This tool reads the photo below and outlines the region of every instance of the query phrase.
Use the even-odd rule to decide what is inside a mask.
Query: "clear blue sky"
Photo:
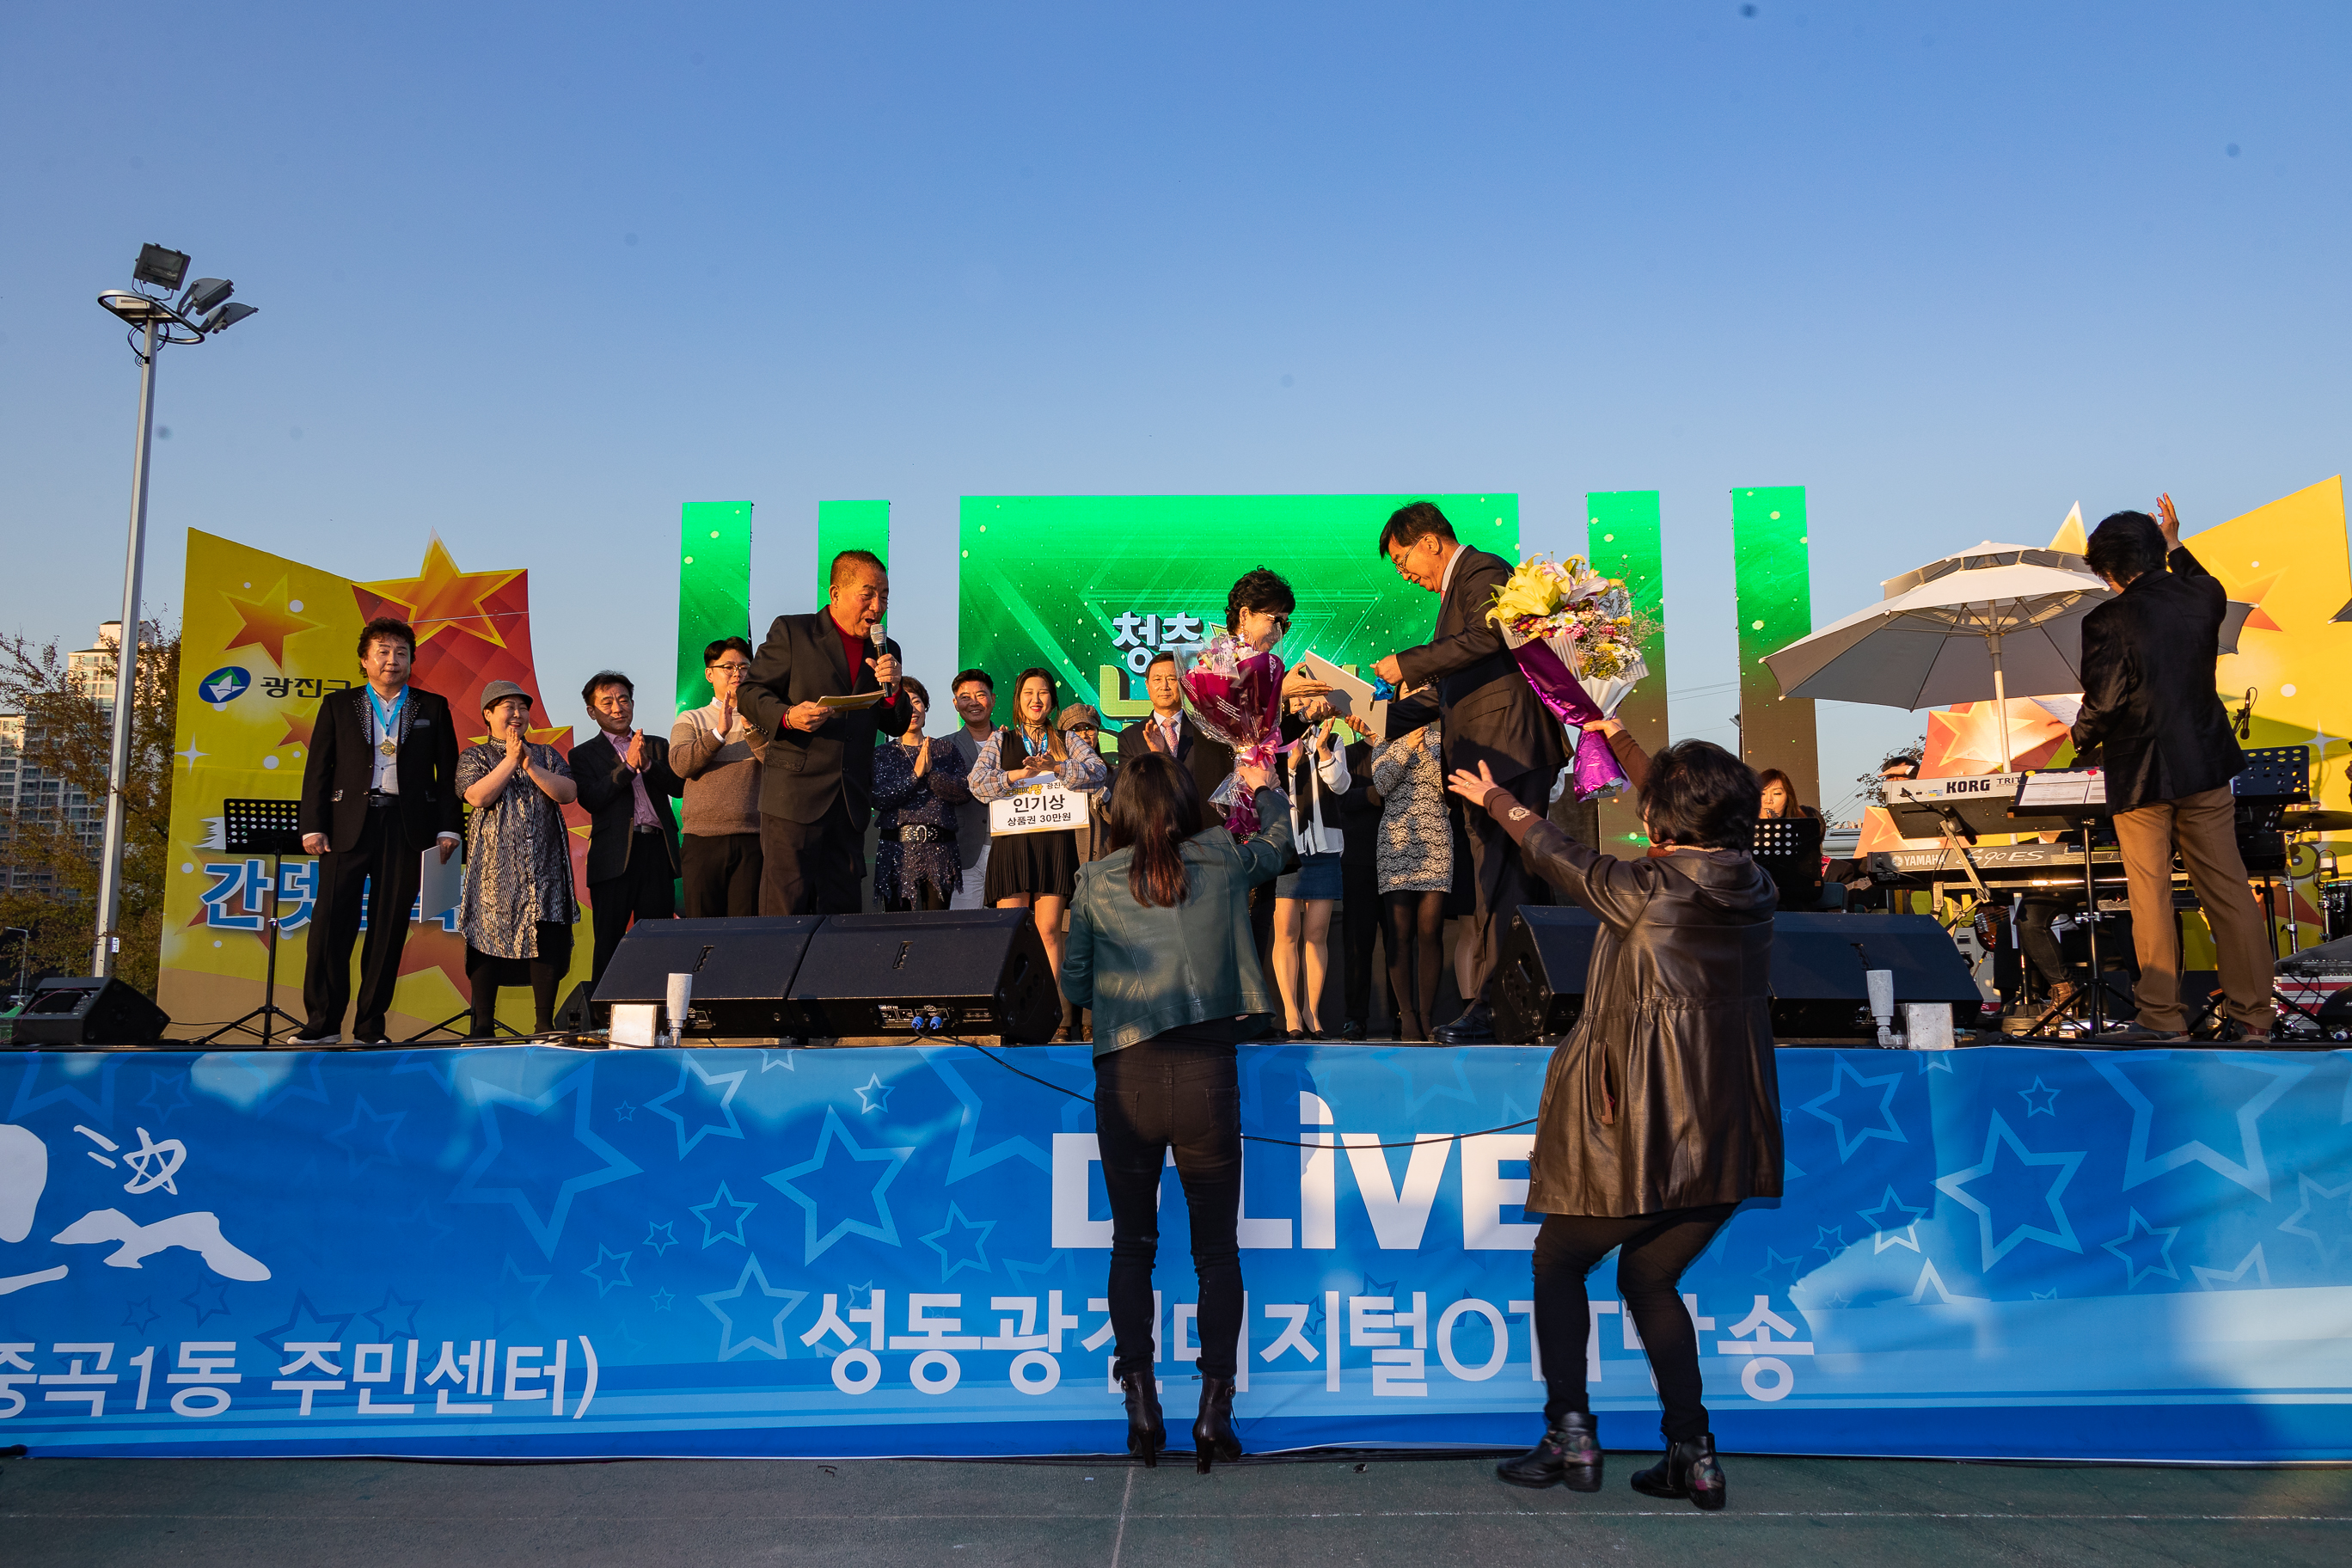
[[[2194,531],[2345,467],[2350,10],[2339,5],[1743,4],[1473,5],[108,5],[18,0],[0,13],[0,626],[81,643],[117,607],[136,378],[120,333],[92,302],[150,239],[187,250],[263,313],[163,365],[148,605],[176,607],[183,531],[194,525],[365,578],[408,574],[435,528],[469,565],[530,565],[540,671],[551,698],[610,658],[658,694],[671,669],[678,501],[756,501],[755,616],[806,607],[817,500],[884,496],[895,501],[895,626],[919,674],[950,672],[958,494],[1517,490],[1531,549],[1578,538],[1587,489],[1664,491],[1677,732],[1727,738],[1733,663],[1728,490],[1742,484],[1810,486],[1817,623],[1874,599],[1880,578],[1986,537],[2042,543],[2074,500],[2093,518],[2170,488]],[[1846,779],[1924,717],[1824,706],[1823,778]]]

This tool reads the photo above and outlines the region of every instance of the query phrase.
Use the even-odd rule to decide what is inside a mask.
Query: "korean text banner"
[[[1087,1105],[953,1043],[904,1048],[582,1053],[530,1047],[378,1054],[31,1054],[0,1068],[0,1441],[58,1455],[359,1454],[470,1457],[982,1455],[1117,1451],[1123,1436],[1104,1300],[1109,1228]],[[1945,1053],[1782,1050],[1788,1196],[1745,1207],[1685,1277],[1715,1433],[1729,1451],[2242,1461],[2341,1458],[2352,1443],[2352,1055],[2252,1052],[2081,1053],[1998,1047]],[[1271,1045],[1242,1050],[1243,1113],[1247,1143],[1242,1244],[1248,1303],[1237,1425],[1255,1451],[1328,1444],[1520,1446],[1537,1431],[1524,1131],[1488,1131],[1533,1114],[1545,1052]],[[1609,1445],[1654,1443],[1658,1405],[1606,1266],[1593,1279],[1596,1317],[1582,1355]],[[1199,1339],[1182,1201],[1171,1170],[1162,1200],[1158,1347],[1171,1418],[1187,1415]],[[1018,1050],[1021,1069],[1085,1094],[1092,1077],[1084,1047]]]

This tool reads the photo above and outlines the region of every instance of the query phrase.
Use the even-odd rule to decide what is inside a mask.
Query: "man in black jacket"
[[[870,819],[873,754],[877,735],[901,737],[912,722],[913,704],[901,694],[899,648],[879,632],[889,590],[884,563],[871,552],[851,549],[835,556],[829,576],[828,608],[814,614],[776,616],[738,694],[739,711],[771,739],[761,775],[762,916],[858,912],[863,868],[862,839]],[[847,708],[824,702],[870,693],[879,694],[866,705]]]
[[[572,749],[568,759],[583,806],[592,815],[592,832],[586,873],[595,934],[590,984],[599,981],[624,935],[635,920],[675,918],[675,883],[680,864],[677,824],[670,802],[683,794],[683,782],[670,767],[667,742],[634,728],[634,684],[621,673],[605,669],[589,679],[582,698],[601,728],[598,736]]]
[[[351,953],[360,933],[362,893],[366,893],[367,934],[352,1038],[360,1044],[381,1043],[420,883],[422,855],[436,842],[444,863],[458,847],[461,817],[454,777],[458,751],[456,729],[445,699],[408,684],[416,639],[408,624],[381,616],[362,627],[358,652],[366,684],[326,695],[313,726],[298,813],[305,853],[319,857],[304,982],[305,1027],[291,1043],[308,1047],[337,1044],[351,991]]]
[[[1121,763],[1153,752],[1171,755],[1192,771],[1200,799],[1205,801],[1234,770],[1233,750],[1202,732],[1183,709],[1177,654],[1164,650],[1157,653],[1146,668],[1145,678],[1151,711],[1142,719],[1131,721],[1118,733],[1116,750]]]
[[[2187,1016],[2179,999],[2178,920],[2172,915],[2171,861],[2177,848],[2212,931],[2226,1007],[2225,1038],[2266,1041],[2273,1025],[2273,957],[2236,840],[2232,781],[2244,763],[2215,686],[2215,665],[2227,602],[2224,590],[2179,543],[2178,515],[2168,494],[2158,503],[2161,522],[2140,511],[2117,512],[2102,521],[2088,541],[2087,562],[2117,594],[2083,617],[2081,639],[2084,702],[2072,732],[2079,763],[2101,766],[2127,879],[2138,968],[2137,1023],[2116,1037],[2130,1041],[2169,1042],[2184,1039]]]
[[[1391,704],[1388,731],[1400,735],[1435,720],[1443,724],[1444,767],[1450,773],[1486,766],[1496,784],[1539,817],[1566,755],[1560,726],[1528,684],[1487,612],[1513,568],[1509,561],[1458,543],[1449,522],[1433,503],[1419,500],[1391,515],[1378,545],[1401,576],[1442,596],[1440,616],[1432,641],[1378,660],[1374,672],[1400,688],[1435,688]],[[1484,994],[1501,936],[1521,902],[1544,900],[1526,873],[1517,847],[1486,813],[1471,813],[1467,823],[1477,902],[1465,937],[1475,939],[1477,995],[1461,1017],[1433,1032],[1440,1044],[1476,1044],[1493,1041],[1492,1016]]]

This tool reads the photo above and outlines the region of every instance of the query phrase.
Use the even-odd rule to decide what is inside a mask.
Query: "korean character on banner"
[[[882,1348],[882,1325],[886,1291],[875,1290],[867,1309],[851,1308],[845,1321],[839,1307],[839,1295],[828,1293],[823,1298],[823,1309],[814,1326],[800,1339],[804,1345],[818,1349],[828,1335],[839,1338],[844,1348],[832,1355],[831,1376],[839,1391],[854,1395],[865,1394],[877,1385],[881,1372],[879,1358],[874,1352]],[[863,1320],[868,1323],[873,1347],[860,1348],[847,1320]]]
[[[320,697],[325,693],[320,678],[304,677],[296,681],[296,689],[301,697],[314,699]]]
[[[1811,1356],[1816,1352],[1814,1342],[1793,1340],[1797,1327],[1770,1310],[1768,1296],[1757,1295],[1749,1316],[1725,1331],[1738,1338],[1717,1342],[1717,1354],[1750,1357],[1741,1372],[1741,1384],[1748,1394],[1760,1402],[1772,1403],[1784,1398],[1793,1390],[1793,1371],[1781,1357],[1790,1355]]]
[[[67,1372],[41,1374],[38,1379],[46,1402],[87,1404],[90,1418],[102,1416],[107,1388],[119,1381],[119,1375],[108,1371],[115,1346],[110,1342],[54,1342],[51,1354],[67,1360]],[[86,1366],[94,1357],[96,1371],[85,1371]]]
[[[553,1367],[547,1363],[545,1347],[509,1344],[505,1351],[502,1376],[499,1381],[499,1398],[509,1402],[530,1401],[549,1398],[549,1389],[523,1386],[530,1384],[550,1380]],[[487,1394],[489,1391],[487,1376],[483,1392]]]
[[[287,1342],[282,1348],[295,1358],[279,1369],[279,1375],[271,1384],[273,1391],[291,1391],[299,1394],[299,1416],[310,1416],[315,1394],[321,1392],[341,1392],[347,1386],[341,1370],[326,1358],[341,1353],[341,1342]],[[326,1375],[319,1378],[303,1378],[294,1375],[307,1369],[314,1369]]]
[[[463,1355],[456,1353],[453,1342],[444,1342],[436,1363],[425,1379],[425,1385],[436,1393],[436,1415],[489,1415],[493,1407],[488,1403],[452,1404],[451,1395],[457,1393],[469,1396],[488,1391],[482,1388],[486,1342],[471,1341]],[[495,1341],[487,1342],[494,1354]]]
[[[230,1407],[231,1396],[225,1386],[241,1382],[241,1374],[235,1370],[236,1345],[234,1342],[182,1342],[176,1369],[166,1373],[166,1385],[179,1385],[172,1399],[173,1412],[184,1417],[204,1418],[220,1415]]]
[[[318,862],[306,859],[283,867],[279,889],[279,921],[281,933],[302,929],[312,918],[316,898]]]
[[[1371,1348],[1374,1396],[1427,1396],[1425,1363],[1428,1338],[1427,1293],[1415,1292],[1412,1311],[1396,1312],[1392,1297],[1349,1297],[1349,1345]],[[1413,1334],[1412,1347],[1402,1345],[1402,1331],[1409,1327]]]
[[[281,700],[288,696],[291,689],[292,682],[284,677],[266,677],[259,682],[265,695],[274,700]]]
[[[27,1358],[37,1348],[35,1342],[0,1342],[0,1402],[5,1402],[5,1407],[0,1407],[0,1420],[12,1418],[24,1411],[27,1404],[26,1396],[16,1388],[17,1384],[37,1384],[37,1371]]]
[[[1202,618],[1178,613],[1163,615],[1160,618],[1160,647],[1174,647],[1203,642]]]
[[[1148,649],[1157,645],[1159,616],[1129,612],[1119,615],[1113,622],[1113,647]]]
[[[351,1381],[358,1386],[357,1413],[395,1415],[412,1415],[415,1408],[413,1403],[378,1404],[373,1401],[374,1385],[388,1385],[393,1380],[397,1347],[391,1343],[363,1343],[355,1345],[351,1371]],[[412,1340],[412,1376],[414,1344]]]
[[[1013,1388],[1026,1394],[1042,1395],[1056,1388],[1062,1373],[1057,1359],[1064,1331],[1078,1327],[1079,1317],[1063,1314],[1061,1292],[1049,1292],[1043,1331],[1037,1321],[1037,1298],[992,1297],[991,1310],[1019,1312],[1018,1328],[1012,1318],[1000,1319],[999,1333],[983,1338],[982,1349],[1018,1351],[1009,1369]]]
[[[352,689],[353,683],[350,679],[339,678],[328,680],[324,682],[330,690],[338,691],[345,691]]]
[[[268,885],[265,863],[257,859],[243,861],[205,862],[203,868],[214,882],[200,896],[205,910],[205,924],[215,930],[257,931],[262,930],[261,900]]]
[[[980,1336],[961,1334],[961,1319],[929,1317],[931,1308],[961,1309],[961,1294],[910,1293],[908,1298],[907,1334],[891,1336],[890,1350],[917,1350],[919,1353],[909,1366],[909,1381],[918,1391],[933,1397],[950,1392],[961,1379],[961,1364],[951,1351],[981,1349]]]

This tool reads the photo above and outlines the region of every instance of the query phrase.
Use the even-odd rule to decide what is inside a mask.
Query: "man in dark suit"
[[[1432,502],[1419,501],[1394,511],[1382,530],[1378,546],[1402,577],[1442,596],[1437,629],[1430,643],[1384,657],[1374,667],[1378,675],[1401,688],[1434,688],[1391,704],[1389,732],[1402,734],[1433,720],[1443,723],[1444,765],[1448,773],[1486,764],[1496,784],[1539,817],[1547,809],[1550,789],[1566,757],[1560,725],[1537,697],[1487,613],[1513,568],[1509,561],[1458,543],[1449,522]],[[1500,938],[1521,902],[1543,900],[1512,841],[1487,814],[1472,812],[1467,820],[1476,900],[1468,935],[1476,939],[1477,995],[1461,1017],[1434,1032],[1441,1044],[1488,1043],[1495,1037],[1485,992]]]
[[[675,918],[675,883],[680,866],[679,831],[670,801],[683,795],[683,782],[670,767],[667,742],[634,728],[634,684],[623,674],[606,669],[591,678],[583,689],[583,700],[599,725],[599,735],[572,750],[569,760],[582,806],[593,816],[587,875],[595,933],[590,984],[599,981],[624,935],[635,920]]]
[[[760,907],[762,916],[859,911],[863,836],[870,821],[873,754],[877,735],[901,737],[912,722],[913,706],[900,692],[899,647],[879,634],[888,592],[886,567],[873,552],[855,549],[836,554],[831,565],[827,608],[817,613],[776,617],[738,694],[739,710],[771,740],[761,780],[762,878]],[[879,693],[869,704],[856,708],[829,707],[821,699]]]
[[[2245,763],[2215,687],[2215,666],[2227,601],[2223,588],[2179,542],[2179,519],[2168,494],[2158,500],[2160,521],[2137,510],[2113,514],[2100,523],[2088,541],[2087,562],[2117,594],[2084,616],[2080,637],[2084,701],[2072,732],[2079,762],[2102,767],[2135,917],[2131,930],[2139,967],[2137,1023],[2116,1036],[2126,1041],[2176,1042],[2186,1038],[2187,1016],[2179,1001],[2178,921],[2173,915],[2170,866],[2177,848],[2212,932],[2226,1008],[2225,1039],[2266,1041],[2273,1024],[2273,961],[2263,915],[2252,896],[2236,837],[2232,781]]]
[[[1129,722],[1118,734],[1116,751],[1122,763],[1155,752],[1171,755],[1192,771],[1200,798],[1204,802],[1234,770],[1232,749],[1202,733],[1183,710],[1176,654],[1160,650],[1148,664],[1145,678],[1151,711],[1141,719]]]
[[[305,853],[319,857],[304,982],[305,1027],[290,1044],[311,1047],[337,1044],[351,990],[351,953],[360,931],[362,891],[366,896],[367,931],[352,1038],[361,1044],[381,1043],[420,883],[422,854],[436,842],[445,863],[461,842],[459,797],[454,780],[459,745],[446,700],[408,684],[416,639],[408,624],[381,616],[362,627],[358,652],[366,684],[323,698],[307,753],[298,818]]]

